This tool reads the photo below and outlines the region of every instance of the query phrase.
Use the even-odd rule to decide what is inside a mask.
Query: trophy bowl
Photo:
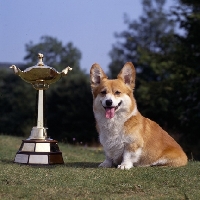
[[[49,88],[50,84],[57,82],[61,78],[66,75],[67,75],[68,71],[73,70],[69,66],[62,70],[62,72],[59,72],[55,69],[44,64],[43,61],[43,54],[38,53],[38,57],[39,61],[38,61],[37,65],[27,68],[23,72],[13,64],[11,67],[16,75],[20,76],[23,81],[30,83],[37,92],[37,102],[36,100],[37,108],[37,124],[32,128],[31,133],[28,139],[22,141],[22,143],[15,157],[14,162],[24,164],[63,164],[64,162],[62,157],[62,153],[59,149],[57,141],[52,139],[47,136],[47,127],[44,127],[44,110],[45,90]]]
[[[41,90],[39,89],[45,90],[43,89],[48,89],[50,84],[57,82],[61,77],[67,75],[68,71],[73,69],[68,66],[67,68],[66,68],[61,71],[63,72],[59,72],[55,69],[44,64],[43,61],[43,54],[39,53],[38,55],[39,61],[35,66],[27,68],[23,71],[22,71],[14,65],[13,65],[9,68],[12,68],[16,74],[22,78],[25,82],[31,83],[36,90]]]

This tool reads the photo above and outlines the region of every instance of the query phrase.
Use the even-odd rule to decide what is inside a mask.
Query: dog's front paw
[[[104,162],[99,165],[99,167],[107,168],[111,168],[112,166],[112,162],[105,160]]]
[[[120,166],[119,164],[117,168],[124,170],[128,170],[134,166],[131,164],[121,164]]]

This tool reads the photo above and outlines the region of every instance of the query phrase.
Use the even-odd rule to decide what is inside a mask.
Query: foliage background
[[[134,92],[140,112],[146,117],[153,119],[157,122],[166,130],[179,142],[186,152],[189,158],[200,159],[200,139],[199,135],[200,125],[200,45],[199,37],[200,27],[200,3],[196,0],[180,0],[177,6],[168,11],[163,10],[165,0],[143,0],[143,15],[137,20],[131,20],[127,15],[124,20],[128,29],[116,34],[116,44],[114,44],[110,52],[110,56],[111,60],[108,73],[111,78],[116,76],[126,61],[131,61],[135,65],[137,72],[136,88]],[[92,95],[90,90],[89,75],[81,69],[80,64],[81,54],[80,50],[71,43],[63,44],[56,38],[49,36],[41,36],[39,44],[34,44],[30,42],[25,45],[27,54],[23,57],[26,64],[22,66],[16,66],[22,69],[35,65],[37,62],[37,52],[43,53],[45,57],[44,62],[48,65],[55,68],[60,71],[68,65],[74,69],[65,77],[50,87],[46,92],[47,119],[48,135],[57,140],[71,143],[88,144],[92,144],[97,143],[98,137],[95,127],[95,122],[92,111]],[[28,137],[31,129],[35,122],[35,91],[30,84],[25,83],[10,70],[1,68],[0,75],[0,133]]]

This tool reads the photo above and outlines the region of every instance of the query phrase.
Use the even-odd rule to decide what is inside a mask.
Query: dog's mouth
[[[110,119],[114,117],[115,113],[115,112],[122,103],[122,101],[120,101],[117,106],[113,107],[112,106],[104,107],[106,112],[105,114],[106,118]]]

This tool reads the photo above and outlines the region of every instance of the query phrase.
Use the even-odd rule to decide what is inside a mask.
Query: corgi
[[[117,79],[109,80],[99,64],[93,64],[90,70],[90,77],[93,100],[93,110],[96,121],[96,127],[99,134],[99,139],[104,149],[106,160],[98,166],[108,168],[113,167],[117,167],[120,169],[129,169],[138,166],[166,166],[177,167],[187,165],[187,157],[186,155],[178,143],[165,131],[155,122],[142,116],[138,110],[137,107],[136,101],[133,95],[133,91],[135,87],[136,70],[131,62],[127,62],[123,67],[117,77]]]

